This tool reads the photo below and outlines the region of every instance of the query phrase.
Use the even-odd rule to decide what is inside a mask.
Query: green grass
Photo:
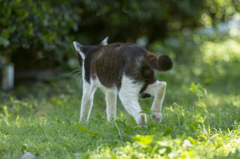
[[[219,95],[207,90],[207,94],[202,86],[189,83],[179,87],[177,91],[172,88],[178,87],[172,83],[168,83],[167,91],[162,113],[164,117],[162,123],[154,123],[149,115],[147,124],[140,128],[134,120],[123,108],[118,100],[118,110],[116,123],[108,123],[106,117],[104,95],[98,90],[95,96],[94,105],[89,124],[78,124],[81,96],[81,92],[75,79],[69,80],[61,80],[47,84],[41,83],[36,83],[29,86],[20,86],[15,91],[8,94],[1,92],[1,102],[0,137],[0,154],[1,158],[18,158],[26,152],[31,152],[39,158],[122,158],[151,158],[155,157],[172,158],[205,158],[232,158],[239,157],[240,139],[239,129],[240,113],[239,105],[240,101],[240,96],[236,94]],[[153,99],[141,99],[140,102],[147,114]],[[178,99],[178,103],[175,102],[174,98]],[[179,98],[179,92],[183,95]]]
[[[26,152],[30,152],[39,158],[47,158],[49,159],[58,158],[158,158],[239,158],[240,138],[240,97],[239,72],[236,68],[240,68],[238,58],[227,58],[231,61],[224,61],[208,57],[211,60],[204,61],[208,55],[203,54],[204,50],[198,49],[203,45],[194,45],[195,48],[186,53],[182,53],[180,57],[174,58],[175,64],[173,70],[168,73],[158,74],[158,79],[168,83],[162,114],[163,114],[163,119],[161,123],[154,123],[151,118],[149,110],[152,104],[153,98],[145,99],[140,99],[141,106],[148,115],[148,121],[146,125],[139,127],[134,120],[124,109],[118,99],[117,120],[112,123],[108,123],[106,117],[104,95],[98,90],[95,95],[94,104],[89,123],[78,123],[82,91],[79,82],[75,79],[57,79],[44,82],[31,83],[27,82],[16,87],[13,91],[7,92],[0,92],[0,158],[8,159],[19,158]],[[231,52],[231,48],[224,50],[229,50],[230,54],[235,57],[238,52]],[[190,51],[194,52],[190,55]]]

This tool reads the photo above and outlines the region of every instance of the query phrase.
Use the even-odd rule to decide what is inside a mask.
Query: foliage
[[[156,41],[162,40],[174,32],[185,31],[196,28],[200,26],[204,26],[208,27],[215,26],[221,21],[226,21],[234,14],[239,11],[240,4],[237,0],[229,1],[210,0],[198,1],[184,0],[186,1],[165,0],[159,1],[155,0],[151,1],[143,0],[140,4],[138,0],[130,1],[101,1],[85,0],[81,1],[71,0],[40,1],[24,0],[13,0],[7,1],[1,0],[0,3],[0,45],[1,55],[9,57],[9,60],[14,62],[18,69],[25,69],[35,67],[39,67],[43,68],[57,66],[78,67],[74,63],[75,54],[73,50],[72,41],[76,40],[86,45],[99,43],[104,37],[109,36],[111,41],[136,42],[140,37],[145,37],[147,44],[152,44]]]
[[[29,0],[25,1],[17,0],[12,0],[8,1],[0,1],[0,6],[1,10],[0,13],[1,17],[0,24],[0,43],[1,55],[4,55],[10,57],[12,56],[12,59],[16,64],[18,66],[23,64],[24,60],[29,61],[42,60],[46,55],[51,62],[56,61],[62,62],[63,57],[66,53],[66,50],[71,50],[70,44],[73,39],[72,35],[69,34],[72,28],[77,28],[77,23],[80,19],[79,13],[79,9],[72,4],[69,4],[68,1],[61,0],[57,1],[37,1]],[[50,65],[46,62],[45,60],[45,65]]]

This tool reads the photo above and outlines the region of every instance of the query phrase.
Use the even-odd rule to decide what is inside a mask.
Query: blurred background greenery
[[[77,41],[84,45],[93,45],[98,43],[107,36],[109,36],[109,43],[116,42],[132,42],[141,45],[157,55],[164,53],[169,55],[174,59],[175,67],[170,73],[177,80],[188,82],[191,77],[197,82],[201,79],[204,83],[223,82],[232,82],[239,79],[230,77],[238,77],[238,73],[240,54],[239,32],[240,26],[240,4],[239,0],[153,0],[133,0],[129,1],[125,0],[117,1],[71,0],[56,0],[52,1],[46,0],[0,0],[0,56],[6,58],[5,62],[14,62],[16,73],[23,71],[35,69],[53,69],[56,74],[63,72],[68,72],[79,67],[77,60],[76,53],[71,42]],[[181,74],[175,73],[181,70]]]

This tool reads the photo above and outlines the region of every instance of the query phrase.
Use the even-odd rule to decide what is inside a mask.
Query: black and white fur
[[[167,82],[158,81],[154,70],[167,71],[171,69],[173,64],[171,59],[166,55],[162,55],[158,57],[148,51],[142,47],[135,44],[127,43],[117,43],[107,44],[108,36],[100,44],[92,46],[83,46],[77,42],[73,42],[75,48],[78,54],[78,58],[80,65],[82,68],[83,88],[83,92],[80,115],[80,121],[88,121],[93,104],[94,93],[98,87],[105,93],[107,118],[108,122],[116,119],[116,108],[117,94],[118,94],[123,105],[130,115],[131,114],[139,125],[146,123],[146,114],[140,112],[142,111],[138,101],[139,97],[144,97],[155,96],[151,109],[152,113],[156,116],[156,119],[159,123],[162,119],[162,104],[164,99]]]

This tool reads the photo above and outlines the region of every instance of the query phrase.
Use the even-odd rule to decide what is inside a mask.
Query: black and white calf
[[[151,109],[152,113],[156,116],[157,121],[160,122],[162,118],[161,112],[167,83],[165,82],[158,81],[154,70],[163,71],[167,71],[171,69],[173,65],[173,63],[170,57],[166,55],[162,55],[158,57],[142,47],[132,43],[115,43],[107,44],[108,36],[100,44],[92,46],[83,46],[77,42],[73,42],[75,48],[77,52],[79,63],[82,68],[83,88],[83,93],[81,106],[80,121],[89,120],[90,113],[92,108],[94,95],[96,88],[100,88],[105,94],[107,107],[106,109],[108,122],[116,119],[116,105],[117,95],[118,93],[122,103],[125,108],[135,119],[140,126],[146,122],[146,114],[141,113],[141,108],[138,101],[138,97],[143,98],[153,96],[155,96]]]

